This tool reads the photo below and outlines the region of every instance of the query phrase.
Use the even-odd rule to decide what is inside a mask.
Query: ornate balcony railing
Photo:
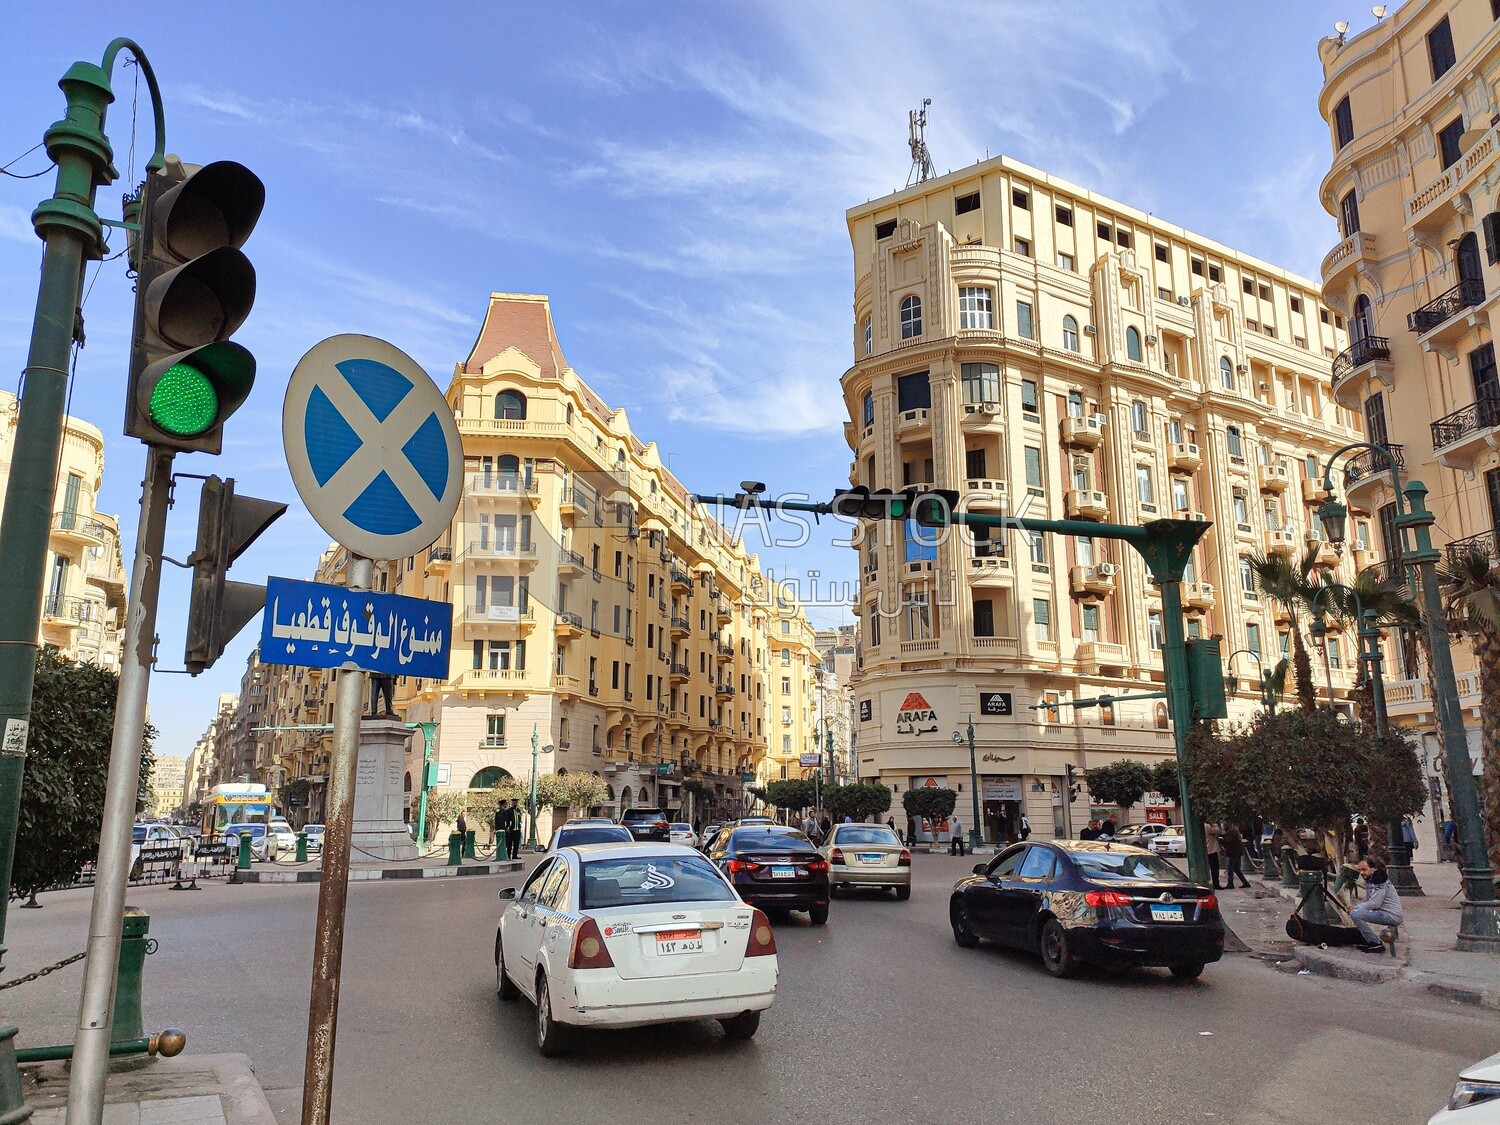
[[[1486,429],[1500,425],[1500,398],[1481,398],[1481,399],[1430,424],[1433,448],[1436,451]]]
[[[1389,585],[1403,593],[1408,592],[1409,582],[1406,566],[1398,560],[1383,560],[1362,569],[1359,574],[1370,574],[1378,581]]]
[[[1482,553],[1491,560],[1492,565],[1500,560],[1500,537],[1494,529],[1449,542],[1444,548],[1449,564],[1453,565],[1462,556],[1469,553]]]
[[[1469,278],[1462,281],[1427,304],[1408,314],[1408,329],[1418,333],[1425,333],[1437,327],[1466,309],[1481,304],[1485,299],[1485,288],[1482,279]]]
[[[1351,346],[1335,357],[1332,367],[1332,379],[1337,383],[1349,375],[1360,366],[1373,361],[1390,359],[1389,338],[1377,336],[1367,336],[1353,342]]]
[[[1403,446],[1399,444],[1388,444],[1383,446],[1385,455],[1373,450],[1367,450],[1345,462],[1344,471],[1344,481],[1346,487],[1366,478],[1388,472],[1392,459],[1398,468],[1404,468]]]

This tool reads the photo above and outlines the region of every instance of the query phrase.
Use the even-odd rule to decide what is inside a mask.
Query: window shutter
[[[1483,218],[1483,229],[1485,240],[1488,264],[1500,263],[1500,212],[1491,212]]]

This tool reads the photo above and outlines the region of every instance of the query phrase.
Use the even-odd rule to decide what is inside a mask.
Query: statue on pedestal
[[[365,718],[397,718],[393,705],[393,698],[395,677],[389,674],[374,672],[369,674],[370,688],[369,710]]]

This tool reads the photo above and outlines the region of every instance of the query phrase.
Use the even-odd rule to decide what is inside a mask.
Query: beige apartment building
[[[763,785],[770,781],[811,777],[818,769],[809,756],[821,752],[822,729],[820,721],[820,655],[816,645],[816,635],[791,589],[774,586],[768,606],[772,621],[769,642],[771,656],[767,753],[757,766],[757,784]]]
[[[1219,635],[1233,671],[1251,683],[1285,651],[1285,622],[1255,591],[1246,556],[1319,547],[1318,562],[1345,580],[1370,559],[1368,518],[1351,517],[1352,549],[1342,559],[1323,543],[1314,507],[1324,458],[1360,434],[1358,413],[1331,396],[1332,359],[1349,345],[1342,313],[1324,306],[1317,283],[1002,156],[853,208],[846,214],[854,259],[854,364],[843,376],[852,483],[881,489],[923,484],[959,491],[968,510],[1137,524],[1168,517],[1207,519],[1215,525],[1196,549],[1183,591],[1189,637]],[[1164,702],[1120,702],[1109,708],[1033,710],[1039,704],[1158,690],[1162,679],[1160,601],[1135,553],[1105,539],[935,532],[892,523],[868,523],[859,542],[861,662],[854,679],[858,775],[891,784],[897,804],[907,787],[934,784],[957,788],[966,822],[971,796],[967,726],[973,719],[986,837],[1014,830],[1023,809],[1039,836],[1075,832],[1091,808],[1063,800],[1065,767],[1089,768],[1127,755],[1153,762],[1173,753]],[[1329,637],[1329,673],[1338,696],[1352,687],[1354,639]],[[1247,717],[1257,702],[1244,692],[1230,704],[1234,717]]]
[[[152,810],[153,815],[164,818],[180,814],[184,806],[185,779],[187,762],[184,758],[168,757],[157,757],[154,761],[151,780]]]
[[[104,472],[104,438],[93,424],[66,415],[54,503],[40,634],[41,643],[54,646],[72,659],[118,670],[127,585],[116,516],[96,511],[95,504]],[[0,391],[0,497],[8,484],[18,412],[17,398],[12,392]]]
[[[1333,392],[1343,408],[1362,414],[1369,439],[1392,450],[1406,478],[1425,483],[1436,545],[1475,546],[1500,559],[1500,383],[1493,340],[1500,278],[1500,114],[1500,24],[1490,0],[1413,0],[1374,26],[1349,38],[1329,37],[1319,45],[1325,80],[1318,107],[1329,124],[1334,159],[1319,192],[1324,207],[1337,219],[1341,238],[1322,263],[1324,301],[1348,318],[1351,339],[1335,360]],[[1436,754],[1432,702],[1413,644],[1396,639],[1386,644],[1391,718],[1421,731],[1429,763]],[[1377,514],[1376,548],[1385,559],[1394,555],[1394,497],[1388,478],[1365,458],[1352,462],[1351,501]],[[1471,646],[1459,640],[1452,650],[1465,715],[1477,714],[1480,688]]]
[[[219,693],[215,713],[186,759],[184,785],[185,791],[184,798],[185,806],[200,802],[205,798],[214,785],[219,783],[218,753],[228,740],[238,701],[235,693]]]

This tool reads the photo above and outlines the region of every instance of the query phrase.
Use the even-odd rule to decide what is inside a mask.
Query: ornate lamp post
[[[1394,491],[1400,563],[1417,569],[1435,696],[1433,705],[1441,734],[1460,853],[1464,892],[1456,948],[1500,953],[1500,906],[1495,899],[1494,873],[1490,863],[1452,661],[1449,636],[1435,569],[1440,552],[1431,545],[1430,528],[1436,519],[1425,506],[1426,486],[1417,480],[1403,486],[1396,462],[1382,446],[1360,442],[1347,445],[1328,457],[1322,483],[1329,496],[1318,512],[1330,541],[1340,551],[1346,538],[1348,508],[1335,498],[1331,471],[1337,458],[1355,449],[1370,450],[1386,462]],[[1405,532],[1409,527],[1415,535],[1415,549],[1408,548]],[[1400,825],[1391,829],[1399,837]]]
[[[534,724],[531,740],[532,752],[532,764],[529,795],[529,810],[530,822],[527,845],[533,851],[539,850],[539,843],[536,829],[537,811],[537,773],[539,753],[551,753],[555,748],[550,744],[545,747],[539,747],[539,732],[538,725]]]
[[[1272,672],[1266,669],[1259,653],[1248,649],[1242,649],[1231,653],[1226,661],[1226,668],[1232,669],[1226,673],[1225,682],[1227,693],[1232,696],[1237,695],[1240,680],[1232,671],[1234,657],[1244,654],[1249,656],[1261,667],[1259,685],[1263,704],[1273,716],[1276,709],[1275,695],[1272,689]]]
[[[975,732],[971,714],[969,714],[966,727],[970,764],[972,811],[972,819],[968,837],[968,844],[971,852],[982,845],[980,798],[977,768]],[[964,734],[955,731],[952,737],[956,744],[964,741]]]

